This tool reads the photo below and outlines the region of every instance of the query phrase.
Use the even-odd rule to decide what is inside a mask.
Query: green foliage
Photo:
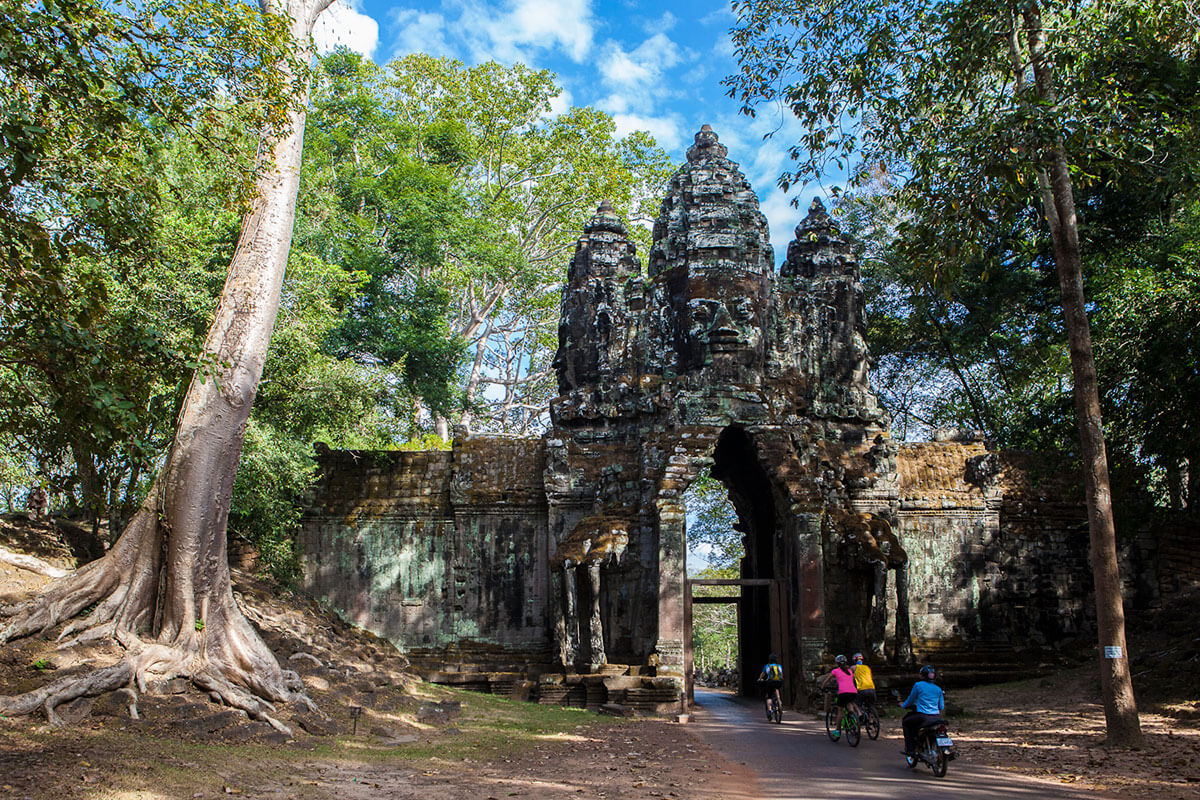
[[[689,552],[704,559],[712,569],[732,570],[736,578],[744,552],[742,534],[735,529],[738,518],[724,485],[711,476],[703,475],[695,480],[685,493],[684,501],[687,512],[687,544]]]
[[[323,351],[323,343],[343,319],[343,309],[359,288],[362,277],[304,253],[293,253],[283,289],[281,308],[244,444],[235,484],[229,522],[230,533],[250,541],[260,553],[264,570],[285,585],[295,581],[298,569],[291,542],[302,513],[302,501],[315,476],[313,442],[322,441],[337,447],[390,447],[397,434],[392,373],[385,370],[367,370],[352,360],[340,359]]]
[[[286,584],[296,579],[297,567],[291,536],[298,526],[302,510],[300,499],[311,483],[315,468],[310,444],[291,437],[279,436],[253,421],[248,427],[234,488],[234,498],[229,525],[232,534],[243,537],[256,547],[267,572]]]
[[[1043,219],[1047,168],[1055,151],[1067,155],[1074,190],[1106,419],[1115,437],[1109,449],[1118,488],[1144,486],[1146,465],[1200,463],[1184,410],[1196,404],[1196,362],[1191,343],[1193,284],[1179,265],[1193,260],[1184,244],[1200,164],[1196,157],[1200,32],[1183,2],[993,3],[980,0],[877,0],[858,4],[749,1],[734,4],[740,20],[733,34],[742,70],[725,84],[750,112],[761,102],[784,102],[808,131],[792,150],[798,165],[779,178],[785,188],[838,165],[853,174],[852,196],[841,200],[837,211],[861,240],[876,380],[902,434],[920,434],[932,427],[953,426],[983,429],[996,444],[1077,453],[1078,439],[1072,432],[1072,386],[1054,251]],[[1040,11],[1040,29],[1026,14]]]
[[[693,603],[693,649],[695,666],[703,671],[736,668],[739,662],[738,624],[738,609],[736,603]],[[738,567],[711,567],[700,571],[692,577],[703,579],[735,579],[741,576]],[[736,587],[709,586],[699,586],[694,589],[696,596],[729,596],[738,594]]]
[[[286,106],[288,39],[283,22],[242,4],[216,6],[203,2],[114,5],[86,0],[3,3],[4,25],[0,30],[0,69],[6,88],[0,96],[0,233],[6,267],[0,274],[0,429],[57,491],[65,491],[93,521],[112,515],[116,528],[127,517],[168,432],[196,344],[191,313],[211,306],[206,249],[219,225],[202,229],[183,208],[205,189],[220,188],[202,202],[225,201],[234,218],[253,176],[255,149],[243,130],[276,130]],[[200,173],[207,179],[194,184],[183,181]]]
[[[702,475],[695,480],[685,493],[684,502],[687,513],[687,545],[689,553],[702,559],[708,564],[690,577],[705,579],[739,579],[744,548],[741,533],[734,529],[738,519],[725,486],[709,475]],[[693,604],[693,644],[696,667],[704,671],[736,667],[738,662],[738,620],[736,604],[705,604]],[[714,586],[701,586],[694,589],[697,596],[736,596],[737,588]]]
[[[644,215],[670,169],[664,154],[643,134],[616,140],[611,117],[586,108],[551,117],[549,101],[558,92],[551,73],[490,63],[471,68],[453,60],[414,55],[380,68],[343,49],[324,57],[314,90],[297,241],[297,248],[366,277],[342,324],[330,334],[328,351],[367,366],[396,368],[413,407],[409,419],[484,417],[485,427],[524,430],[536,424],[554,387],[549,364],[554,350],[560,286],[575,238],[601,199],[610,199],[630,216]],[[416,437],[426,422],[414,422],[408,433]]]
[[[1115,254],[1099,282],[1100,302],[1096,316],[1097,358],[1106,375],[1110,376],[1107,419],[1118,445],[1154,469],[1142,477],[1159,503],[1179,509],[1184,503],[1193,508],[1200,484],[1194,476],[1189,488],[1179,482],[1200,464],[1200,432],[1194,412],[1200,393],[1200,263],[1200,193],[1194,192],[1146,230],[1147,235]]]
[[[50,669],[52,665],[46,658],[38,658],[30,664],[31,668],[36,671],[44,671]]]

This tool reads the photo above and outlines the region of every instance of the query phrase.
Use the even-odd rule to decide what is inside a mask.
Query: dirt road
[[[909,771],[900,752],[904,745],[897,720],[885,720],[879,740],[871,741],[864,736],[858,748],[830,741],[822,724],[807,715],[786,712],[783,725],[767,724],[759,702],[722,693],[698,691],[693,733],[735,763],[743,764],[756,778],[757,790],[748,782],[736,800],[831,800],[868,797],[877,800],[1046,800],[1101,800],[1107,796],[1091,791],[1077,791],[1052,782],[971,764],[969,750],[952,762],[947,776],[938,780],[924,765]]]

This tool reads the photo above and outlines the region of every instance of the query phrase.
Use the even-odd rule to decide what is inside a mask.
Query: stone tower
[[[748,182],[709,126],[703,127],[687,154],[688,161],[671,179],[658,219],[644,277],[620,223],[603,204],[577,244],[564,297],[557,366],[561,395],[551,403],[553,427],[547,438],[546,480],[550,535],[560,545],[553,607],[563,661],[597,668],[598,660],[579,643],[602,640],[606,659],[624,664],[656,663],[659,673],[683,675],[686,667],[684,490],[706,470],[727,485],[746,544],[742,591],[743,651],[749,662],[771,649],[789,654],[792,665],[813,664],[825,643],[823,537],[831,536],[828,510],[891,513],[895,491],[895,468],[884,418],[869,388],[858,272],[849,244],[818,205],[800,225],[784,269],[776,276],[766,219]],[[622,533],[622,557],[606,560],[583,580],[573,565],[598,520]]]

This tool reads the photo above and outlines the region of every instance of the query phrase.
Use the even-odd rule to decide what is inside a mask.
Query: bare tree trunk
[[[246,217],[203,351],[203,362],[213,366],[215,373],[194,375],[177,422],[175,437],[163,469],[145,500],[109,553],[55,584],[31,604],[19,611],[0,634],[0,641],[44,631],[97,602],[92,614],[65,627],[63,638],[78,632],[78,640],[114,637],[127,649],[126,660],[81,678],[73,676],[17,698],[0,698],[0,710],[24,714],[40,706],[54,722],[54,706],[78,696],[121,687],[132,679],[143,690],[148,680],[187,675],[203,690],[286,731],[271,715],[274,701],[292,699],[299,680],[285,672],[236,605],[232,594],[226,550],[226,525],[241,446],[274,325],[291,240],[303,142],[306,96],[293,99],[284,133],[269,143],[271,156],[257,182],[257,197]],[[314,19],[332,0],[262,0],[263,13],[288,15],[302,62],[308,59]],[[148,629],[150,642],[138,635]]]
[[[1124,630],[1124,616],[1109,479],[1097,381],[1084,296],[1077,216],[1069,167],[1060,141],[1046,151],[1053,208],[1047,210],[1059,279],[1072,368],[1077,421],[1080,435],[1095,591],[1101,662],[1101,686],[1109,745],[1140,746],[1143,738],[1133,690]],[[1043,30],[1036,2],[1022,9],[1036,86],[1041,100],[1051,103],[1055,98],[1053,69],[1044,55]]]
[[[1193,454],[1186,461],[1186,485],[1187,489],[1185,503],[1186,507],[1193,512],[1200,509],[1200,459]]]

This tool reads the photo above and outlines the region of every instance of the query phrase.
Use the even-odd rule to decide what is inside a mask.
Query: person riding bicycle
[[[771,653],[759,676],[758,681],[764,684],[764,701],[769,718],[771,711],[771,706],[770,702],[772,697],[782,707],[780,692],[783,676],[783,668],[778,657],[775,653]]]
[[[831,671],[822,681],[820,685],[823,690],[832,681],[836,682],[837,692],[836,702],[838,706],[849,710],[857,720],[861,713],[857,703],[857,691],[854,679],[854,674],[849,665],[847,659],[844,655],[837,655],[835,659],[835,666]]]
[[[864,663],[864,655],[859,652],[852,655],[853,667],[853,675],[858,697],[858,702],[865,712],[870,707],[874,707],[876,703],[876,689],[870,667]]]
[[[925,665],[919,670],[920,679],[914,685],[908,697],[901,705],[912,710],[902,720],[905,743],[904,755],[910,756],[915,754],[918,735],[923,726],[941,721],[941,716],[945,706],[943,690],[933,682],[937,672],[931,665]]]

